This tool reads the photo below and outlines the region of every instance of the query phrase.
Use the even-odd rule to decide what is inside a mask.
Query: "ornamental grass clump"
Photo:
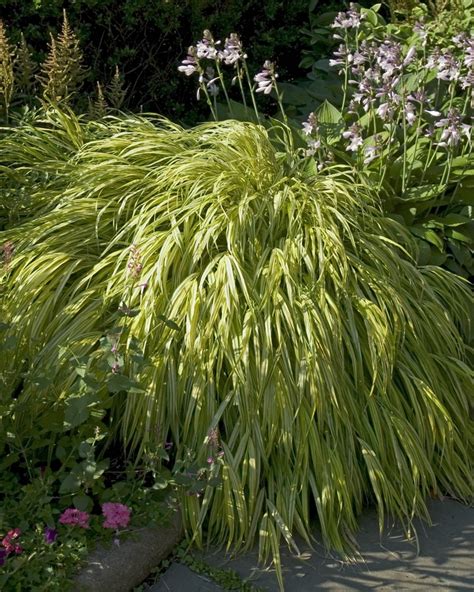
[[[376,503],[382,527],[387,516],[399,517],[408,528],[415,514],[427,518],[426,497],[440,492],[465,501],[472,493],[471,455],[472,432],[468,413],[473,378],[467,364],[471,295],[463,280],[437,267],[414,265],[412,239],[399,223],[385,217],[375,196],[342,167],[333,167],[323,175],[309,175],[304,163],[291,169],[284,151],[272,144],[264,127],[230,120],[185,130],[164,120],[132,117],[103,119],[96,138],[85,140],[67,162],[63,187],[53,178],[51,209],[0,234],[0,244],[13,243],[14,251],[3,278],[2,314],[14,339],[9,356],[1,356],[2,402],[9,405],[23,379],[20,400],[28,403],[28,413],[17,413],[17,433],[26,433],[32,415],[40,416],[44,405],[57,407],[58,418],[83,370],[79,364],[86,354],[91,365],[102,338],[119,333],[108,378],[100,388],[111,395],[110,419],[130,454],[140,455],[153,443],[174,442],[173,454],[177,463],[191,453],[199,466],[209,465],[218,484],[182,497],[183,518],[189,534],[200,544],[204,536],[235,549],[247,549],[258,538],[262,560],[272,555],[278,567],[280,539],[298,553],[293,534],[309,539],[311,518],[318,518],[325,544],[340,551],[349,551],[359,512],[368,501]],[[55,380],[43,391],[35,377],[40,368],[49,368]],[[121,317],[126,319],[126,329],[116,330]]]

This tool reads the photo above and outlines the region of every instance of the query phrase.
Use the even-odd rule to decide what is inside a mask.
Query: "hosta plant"
[[[419,253],[418,259],[421,263],[440,264],[465,277],[473,276],[474,225],[472,191],[474,160],[472,153],[472,133],[474,78],[474,38],[471,33],[474,22],[474,11],[471,0],[465,0],[466,9],[456,19],[443,12],[444,19],[430,20],[422,7],[413,12],[413,21],[387,25],[377,11],[379,6],[372,9],[360,9],[354,4],[336,16],[330,28],[340,45],[327,65],[338,71],[342,81],[341,104],[337,106],[325,103],[313,111],[303,125],[308,141],[308,155],[312,155],[321,170],[328,161],[346,162],[376,186],[382,197],[385,211],[398,217],[418,239]]]
[[[151,444],[173,440],[177,464],[191,457],[217,480],[183,496],[183,515],[188,534],[199,544],[205,536],[236,549],[247,549],[258,538],[262,558],[272,556],[279,568],[278,544],[282,538],[298,553],[293,534],[309,539],[311,518],[317,517],[325,543],[339,551],[349,551],[358,516],[368,499],[376,503],[382,528],[387,516],[398,517],[408,528],[415,514],[427,517],[426,496],[444,493],[465,501],[472,492],[471,455],[472,433],[468,412],[473,379],[467,364],[471,295],[463,280],[439,268],[414,264],[412,239],[400,224],[384,216],[375,193],[342,167],[333,167],[323,175],[310,173],[304,160],[298,166],[270,141],[268,132],[256,124],[231,121],[209,123],[187,130],[166,121],[133,118],[104,120],[97,138],[82,142],[63,165],[68,175],[52,177],[51,208],[0,234],[0,244],[12,246],[3,268],[1,311],[12,340],[9,357],[1,356],[2,402],[16,396],[28,404],[28,411],[15,417],[17,431],[27,430],[30,420],[55,407],[59,414],[71,396],[80,397],[78,364],[84,359],[92,369],[103,341],[110,342],[110,372],[96,388],[111,401],[110,420],[127,451],[137,456]],[[44,390],[35,378],[45,367],[52,372],[53,381]],[[38,123],[38,134],[58,133]],[[10,136],[10,142],[23,140],[19,129]]]

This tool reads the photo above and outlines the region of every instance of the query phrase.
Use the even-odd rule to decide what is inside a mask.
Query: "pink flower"
[[[1,544],[4,548],[4,551],[2,553],[3,559],[11,553],[20,554],[23,552],[23,548],[19,544],[12,542],[20,537],[21,531],[18,527],[9,531],[2,540]]]
[[[61,524],[70,525],[76,525],[80,527],[85,529],[89,528],[89,521],[90,517],[87,512],[80,511],[74,508],[68,508],[60,515],[59,521]]]
[[[126,505],[119,503],[107,502],[102,505],[102,511],[105,518],[103,525],[104,528],[109,528],[116,529],[122,527],[127,527],[130,521],[131,509]]]
[[[15,528],[15,529],[10,530],[5,537],[7,540],[7,538],[11,540],[17,539],[21,535],[21,531],[19,528]]]

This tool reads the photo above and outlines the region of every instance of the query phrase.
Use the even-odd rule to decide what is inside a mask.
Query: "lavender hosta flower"
[[[429,125],[423,132],[425,137],[430,139],[434,137],[435,133],[435,128],[433,125]]]
[[[199,70],[199,64],[196,58],[196,50],[192,45],[188,50],[188,54],[186,58],[182,61],[182,65],[178,67],[178,71],[183,72],[186,76],[190,76]]]
[[[464,64],[468,69],[472,69],[474,66],[474,38],[470,38],[466,40],[465,49],[465,54],[463,60]]]
[[[353,114],[357,113],[357,103],[352,99],[351,99],[347,107],[347,109],[348,113]]]
[[[417,50],[415,46],[411,46],[406,55],[404,59],[402,64],[403,66],[404,67],[408,65],[413,61],[416,56],[417,52]]]
[[[414,24],[413,29],[414,31],[422,41],[423,46],[425,46],[427,41],[428,34],[425,25],[422,21],[418,21]]]
[[[303,133],[306,135],[310,135],[314,132],[318,132],[319,131],[317,119],[316,115],[312,112],[308,115],[308,119],[302,124],[303,129]]]
[[[401,44],[390,39],[385,39],[382,44],[379,45],[376,55],[376,63],[382,71],[382,79],[385,81],[391,79],[401,68],[403,64]]]
[[[218,58],[226,65],[231,65],[235,66],[238,62],[247,58],[247,55],[243,51],[242,45],[241,41],[239,37],[236,33],[231,33],[229,37],[225,39],[224,48],[218,54]]]
[[[368,60],[367,56],[360,51],[356,50],[353,54],[349,54],[351,59],[350,58],[351,72],[353,76],[363,77],[365,74],[365,66]]]
[[[454,44],[455,45],[459,48],[465,48],[466,44],[468,40],[467,34],[464,32],[462,32],[452,37],[452,40]]]
[[[365,15],[360,13],[360,11],[354,3],[350,3],[348,11],[343,11],[339,12],[334,21],[331,25],[331,28],[340,29],[344,29],[359,28],[363,19],[365,18]]]
[[[366,113],[373,104],[374,104],[375,100],[375,90],[373,86],[368,78],[360,81],[358,87],[357,91],[353,94],[353,102],[362,106]]]
[[[218,51],[215,45],[219,45],[221,43],[219,41],[215,42],[209,30],[205,30],[203,34],[203,39],[196,44],[196,54],[199,59],[203,59],[216,60],[218,56]]]
[[[412,103],[408,102],[405,105],[404,109],[405,119],[408,125],[408,126],[412,126],[416,122],[417,116],[416,109],[415,107]]]
[[[441,135],[437,146],[446,147],[454,147],[458,145],[463,135],[470,138],[471,130],[471,126],[467,124],[463,123],[463,119],[458,109],[452,108],[448,113],[446,118],[444,118],[435,123],[435,127],[441,129]]]
[[[321,140],[309,139],[307,143],[308,147],[305,151],[305,155],[308,156],[313,156],[321,146]]]
[[[346,149],[347,151],[351,151],[355,152],[359,149],[363,142],[362,136],[360,135],[361,129],[357,123],[353,123],[349,129],[342,133],[343,138],[349,140],[349,143]]]
[[[392,107],[391,107],[390,103],[386,102],[385,103],[381,103],[376,109],[376,113],[382,120],[386,121],[392,119],[393,113],[394,112]]]
[[[460,80],[461,88],[464,90],[468,88],[473,88],[474,86],[474,71],[471,70],[471,71],[466,74],[466,75],[461,77]]]
[[[303,131],[304,134],[309,136],[310,135],[311,135],[313,131],[313,127],[311,123],[308,121],[306,121],[302,123]]]
[[[410,101],[415,101],[421,104],[425,104],[428,100],[428,96],[425,90],[425,89],[422,88],[416,91],[415,91],[407,97]]]
[[[437,79],[445,81],[454,81],[458,79],[460,75],[460,64],[456,57],[452,53],[451,51],[445,49],[441,52],[438,52],[432,55],[428,60],[429,67],[434,66],[437,71],[436,76]]]
[[[329,62],[329,67],[341,66],[345,66],[352,63],[353,59],[353,55],[349,52],[348,52],[347,48],[344,44],[340,44],[337,50],[333,52],[334,58],[330,59]],[[340,73],[344,70],[340,69],[339,72]]]
[[[364,164],[368,164],[378,157],[380,152],[380,146],[376,144],[370,144],[366,146],[365,146],[363,151],[364,153]]]
[[[396,92],[395,88],[399,81],[399,79],[397,78],[391,81],[387,81],[376,89],[375,96],[376,98],[381,99],[383,103],[387,103],[392,106],[399,105],[402,101],[401,96]]]
[[[264,63],[262,71],[255,76],[254,80],[257,84],[256,92],[262,92],[265,94],[270,94],[275,85],[275,81],[278,76],[275,72],[275,67],[273,62],[266,60]]]

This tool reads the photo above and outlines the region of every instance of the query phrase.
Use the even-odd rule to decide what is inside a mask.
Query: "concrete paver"
[[[149,588],[147,592],[225,592],[222,588],[204,576],[197,574],[184,565],[177,563],[173,563],[169,569],[162,576],[157,584]]]
[[[314,532],[315,542],[312,549],[298,541],[302,558],[295,558],[284,546],[281,550],[285,587],[285,592],[309,592],[318,591],[341,592],[363,592],[373,590],[381,592],[417,592],[474,591],[474,508],[465,506],[452,500],[430,502],[429,507],[433,525],[416,522],[418,543],[406,540],[402,529],[397,526],[388,527],[383,535],[379,536],[377,516],[375,510],[367,510],[360,519],[360,529],[357,535],[361,557],[357,562],[345,562],[335,555],[326,553],[321,545],[316,528]],[[249,581],[262,590],[275,592],[279,590],[274,569],[263,569],[258,564],[256,551],[232,558],[223,552],[212,550],[197,556],[215,567],[233,569],[244,579]],[[181,587],[159,588],[152,592],[207,592],[208,588],[194,587],[194,583],[190,579],[182,581]],[[214,592],[221,588],[209,588]]]

